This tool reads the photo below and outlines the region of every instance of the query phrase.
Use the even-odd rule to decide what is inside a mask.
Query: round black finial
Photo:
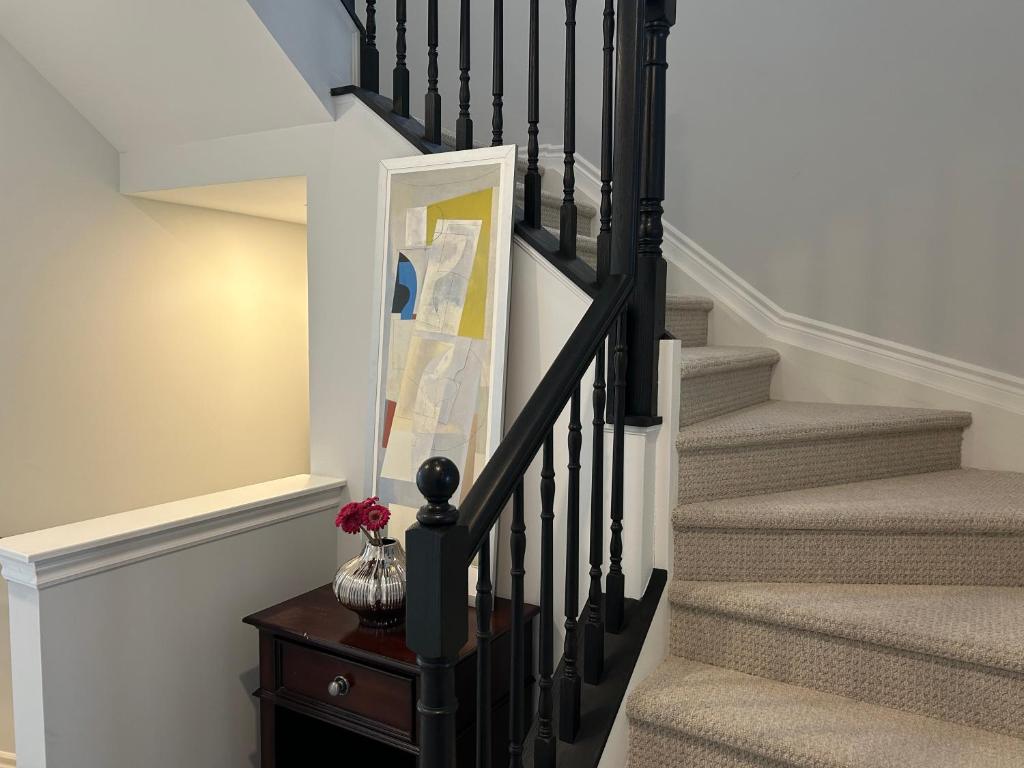
[[[416,475],[416,483],[420,492],[429,503],[421,507],[417,515],[417,521],[426,526],[453,525],[457,520],[459,511],[448,502],[458,489],[460,478],[459,470],[453,461],[445,457],[433,457],[423,462]]]

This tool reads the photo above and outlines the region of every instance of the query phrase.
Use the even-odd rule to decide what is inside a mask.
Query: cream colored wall
[[[306,232],[303,226],[125,197],[118,193],[118,153],[0,37],[0,103],[8,105],[0,125],[0,537],[16,533],[308,471],[308,392]],[[11,721],[6,589],[0,595],[0,752],[14,750]]]

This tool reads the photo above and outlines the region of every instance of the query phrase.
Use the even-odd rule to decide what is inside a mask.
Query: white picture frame
[[[408,262],[410,223],[421,208],[486,189],[495,190],[491,195],[489,262],[494,278],[488,289],[489,306],[484,319],[487,330],[486,390],[488,394],[482,461],[474,461],[473,478],[496,449],[503,436],[503,412],[507,354],[516,146],[510,145],[472,150],[406,157],[380,161],[376,257],[373,311],[378,336],[372,369],[377,373],[372,384],[371,444],[368,453],[368,485],[383,503],[391,505],[395,525],[403,531],[415,520],[415,510],[424,501],[407,486],[414,481],[414,474],[403,481],[381,476],[385,459],[384,437],[389,407],[394,411],[397,402],[389,398],[391,330],[395,315],[395,293],[399,259]],[[497,559],[495,532],[491,532],[492,584],[496,577]],[[457,504],[471,484],[472,478],[463,477],[458,494],[451,502]],[[478,575],[475,566],[470,567],[468,589],[473,594]],[[400,474],[413,467],[407,462],[398,464]],[[416,291],[414,302],[418,306],[420,291]]]

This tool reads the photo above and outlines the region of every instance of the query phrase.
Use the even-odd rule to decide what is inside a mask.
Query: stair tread
[[[672,584],[669,595],[673,604],[882,646],[1020,673],[1024,671],[1024,645],[1019,640],[1024,621],[1024,589],[1015,587],[886,585],[695,582],[682,582]]]
[[[673,514],[676,528],[785,529],[900,532],[905,533],[953,533],[1024,534],[1024,473],[959,469],[744,497],[680,505]]]
[[[791,442],[838,439],[868,435],[910,432],[932,429],[963,429],[971,424],[971,415],[965,412],[910,408],[784,401],[773,400],[691,425],[680,430],[678,445],[684,450],[748,446],[766,443]]]
[[[632,719],[792,766],[823,768],[1016,768],[1024,764],[1024,741],[964,726],[681,659],[669,659],[631,695],[626,709]]]
[[[728,346],[705,346],[682,348],[681,361],[681,378],[695,378],[722,372],[777,364],[780,358],[779,353],[775,350],[767,348]]]
[[[596,217],[598,212],[597,208],[593,205],[587,202],[577,198],[576,203],[578,217],[586,219],[592,219]],[[562,195],[542,190],[541,193],[541,201],[543,206],[560,209],[563,201]],[[515,190],[517,199],[522,199],[525,193],[525,184],[521,181],[517,181]]]
[[[577,234],[576,240],[578,253],[597,254],[597,238],[585,235]],[[554,227],[543,227],[549,232],[557,238],[559,234],[559,230]]]
[[[675,309],[710,312],[714,306],[714,302],[710,298],[699,296],[682,295],[678,296],[666,296],[666,309]]]

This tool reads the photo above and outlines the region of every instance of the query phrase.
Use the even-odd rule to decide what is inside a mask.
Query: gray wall
[[[1002,371],[1024,376],[1024,303],[1017,298],[1024,287],[1024,50],[1024,4],[1017,0],[774,0],[692,0],[682,3],[670,41],[669,187],[665,218],[787,310]],[[581,0],[579,7],[578,150],[591,161],[598,160],[601,1]],[[561,144],[563,3],[542,2],[542,143]],[[506,3],[507,139],[525,140],[526,4]],[[478,143],[490,141],[490,3],[474,4],[474,112]],[[451,126],[457,113],[457,28],[443,24],[441,69],[446,121]],[[414,107],[421,108],[425,55],[423,18],[409,20]],[[378,13],[383,83],[388,85],[393,27],[389,10]],[[442,19],[457,19],[458,0],[442,0]]]

